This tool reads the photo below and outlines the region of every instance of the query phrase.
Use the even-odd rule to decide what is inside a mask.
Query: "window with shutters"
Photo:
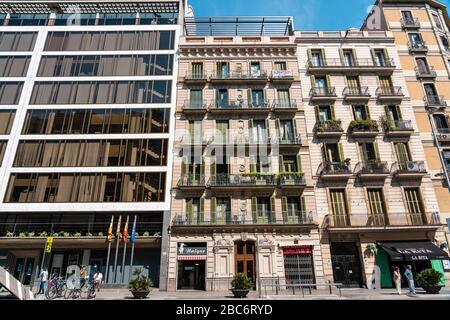
[[[278,133],[280,138],[280,142],[283,143],[287,143],[287,144],[296,142],[296,131],[295,124],[294,120],[290,119],[291,120],[279,120],[278,123],[278,128],[279,132]]]
[[[197,145],[201,145],[202,143],[202,138],[203,134],[202,129],[202,121],[200,120],[189,120],[188,125],[188,131],[191,144]]]
[[[359,143],[359,148],[360,152],[361,160],[365,162],[371,162],[375,161],[380,159],[379,158],[378,151],[376,146],[375,143]]]
[[[441,29],[441,30],[443,29],[441,21],[438,15],[434,13],[432,14],[434,22],[437,28]]]
[[[252,201],[256,201],[255,212],[255,217],[258,223],[268,223],[272,221],[272,215],[273,203],[274,199],[269,197],[257,197]],[[252,204],[255,205],[255,203]]]
[[[191,68],[192,66],[192,75],[191,75],[193,79],[202,79],[203,77],[203,63],[199,62],[193,62]]]
[[[373,51],[374,61],[376,66],[386,66],[387,64],[387,59],[386,54],[384,49],[374,49]]]
[[[190,102],[189,104],[190,108],[201,108],[203,104],[203,93],[202,89],[191,89],[190,92]]]
[[[377,226],[384,226],[387,224],[386,213],[386,208],[384,200],[383,193],[382,189],[368,189],[367,191],[368,195],[369,203],[368,202],[370,212],[369,221],[370,225]]]
[[[348,215],[348,207],[346,199],[346,194],[345,189],[330,189],[330,194],[332,214],[332,220],[333,226],[337,227],[342,226],[350,226]]]
[[[310,51],[310,59],[311,65],[316,67],[323,66],[325,65],[324,60],[323,50],[319,49],[315,49]]]
[[[426,223],[425,214],[423,203],[421,197],[419,188],[405,188],[404,191],[408,214],[408,220],[409,224],[416,225],[422,225]]]
[[[352,107],[353,111],[354,119],[358,121],[367,120],[369,120],[369,117],[367,107],[363,105],[357,105]]]
[[[355,66],[356,64],[356,60],[354,55],[354,51],[350,49],[344,49],[342,53],[343,62],[344,66]]]
[[[390,95],[394,93],[392,82],[392,80],[390,76],[380,76],[379,79],[381,91],[382,94],[386,95]]]
[[[281,173],[294,173],[299,172],[299,166],[297,162],[298,160],[298,156],[294,155],[285,155],[281,156],[282,165],[281,168]]]
[[[213,221],[218,224],[229,223],[231,222],[231,199],[228,197],[220,197],[216,198],[214,196],[211,200],[211,210]]]
[[[189,224],[198,224],[202,222],[203,222],[202,201],[203,199],[196,197],[198,198],[187,198],[186,201],[186,211],[187,217]]]
[[[283,216],[286,222],[293,223],[306,223],[308,222],[305,204],[305,200],[303,196],[299,197],[291,196],[289,197],[282,197]]]
[[[407,170],[407,165],[410,160],[411,162],[411,157],[409,149],[408,144],[403,142],[397,142],[399,143],[394,143],[394,147],[396,156],[400,170]]]

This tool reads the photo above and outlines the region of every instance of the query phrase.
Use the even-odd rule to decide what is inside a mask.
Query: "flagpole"
[[[111,243],[112,241],[108,238],[108,250],[107,255],[106,268],[105,281],[106,285],[108,283],[109,269],[110,254],[111,248]],[[114,220],[114,216],[111,217],[110,229],[112,232],[112,227]],[[108,236],[109,238],[109,229],[108,231]],[[100,271],[102,270],[98,270],[96,271]]]
[[[118,255],[120,239],[120,232],[121,216],[119,216],[119,217],[116,234],[116,248],[114,266],[113,279],[113,283],[116,283],[117,264]]]
[[[129,279],[131,279],[132,275],[133,263],[134,257],[135,239],[135,233],[137,217],[135,214],[133,224],[131,240],[132,242],[131,254],[130,265],[129,275]]]
[[[128,237],[128,230],[129,216],[127,216],[126,224],[125,225],[123,234],[124,246],[122,262],[121,275],[121,284],[123,284],[124,280],[124,272],[126,256],[127,243]]]

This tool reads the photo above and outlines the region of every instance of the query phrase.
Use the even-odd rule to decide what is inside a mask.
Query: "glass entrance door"
[[[32,281],[34,268],[35,258],[28,258],[20,257],[22,258],[17,258],[14,270],[14,277],[18,280],[23,284],[26,285],[30,285]]]
[[[236,241],[235,244],[235,273],[242,273],[246,274],[249,279],[253,282],[255,289],[256,287],[256,283],[255,260],[255,243],[252,241]]]
[[[363,285],[362,277],[361,264],[358,249],[355,243],[331,243],[331,253],[333,274],[335,283],[342,283],[344,287],[351,288],[359,288]]]

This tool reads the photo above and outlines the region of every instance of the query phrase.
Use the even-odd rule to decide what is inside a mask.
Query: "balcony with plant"
[[[379,131],[379,126],[377,122],[377,121],[369,119],[365,120],[354,120],[350,122],[349,127],[349,132],[353,134],[358,133],[368,133],[366,132],[373,133],[378,133]]]

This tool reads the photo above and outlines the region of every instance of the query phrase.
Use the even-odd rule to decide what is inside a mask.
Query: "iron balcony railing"
[[[207,80],[208,78],[207,74],[201,71],[195,72],[197,71],[187,71],[185,75],[185,80]]]
[[[432,95],[428,95],[423,98],[423,99],[425,106],[429,107],[433,106],[440,107],[446,107],[447,105],[447,103],[444,97],[445,96]]]
[[[194,216],[186,214],[179,214],[175,215],[171,223],[176,226],[190,226],[195,225],[200,226],[231,225],[231,226],[242,225],[263,225],[267,224],[280,225],[294,224],[299,225],[309,225],[316,224],[312,215],[300,211],[298,212],[283,212],[283,219],[277,219],[275,213],[269,212],[259,212],[252,214],[245,215],[243,214],[234,214],[230,212],[221,213],[222,217],[214,217],[214,213],[211,218],[206,218],[202,216]]]
[[[337,215],[331,214],[326,217],[325,222],[327,226],[332,228],[353,227],[391,227],[414,226],[438,226],[442,224],[440,218],[439,213],[390,213],[392,214],[380,213],[372,214],[367,214],[353,215],[341,214]]]
[[[379,87],[376,91],[376,95],[379,97],[392,97],[390,96],[400,97],[404,96],[403,92],[401,87],[391,87],[385,86],[387,87],[381,86],[383,87]]]
[[[211,106],[213,108],[218,110],[235,109],[269,109],[270,107],[270,103],[268,100],[254,101],[250,101],[242,99],[238,100],[214,100]]]
[[[327,97],[336,97],[336,92],[335,87],[313,87],[310,91],[310,97],[314,98]]]
[[[306,185],[306,181],[305,176],[303,173],[281,173],[280,175],[279,173],[278,184],[281,186],[301,186]]]
[[[349,131],[351,131],[351,133],[372,132],[376,133],[379,132],[379,126],[376,120],[352,120],[349,126]]]
[[[420,67],[415,67],[416,76],[420,78],[423,77],[431,78],[435,78],[437,75],[436,71],[435,71],[433,66],[430,66],[426,68]]]
[[[414,42],[408,42],[408,47],[409,51],[413,52],[416,51],[422,51],[420,52],[427,51],[428,49],[428,48],[425,41],[418,41]]]
[[[189,175],[184,175],[179,179],[178,183],[178,187],[204,187],[205,185],[205,179],[204,175],[198,174],[187,174]]]
[[[272,142],[272,138],[270,137],[270,133],[269,129],[264,131],[260,132],[257,134],[253,134],[251,131],[249,134],[245,135],[241,134],[237,134],[234,138],[234,144],[238,145],[255,144],[269,144]]]
[[[340,162],[333,162],[325,161],[327,162],[323,162],[319,167],[319,171],[318,169],[320,175],[351,175],[352,173],[351,168],[349,163],[344,161]]]
[[[391,131],[395,132],[396,131],[414,131],[411,120],[386,120],[384,121],[383,122],[384,130],[387,132]]]
[[[351,97],[356,96],[354,97],[370,96],[369,87],[365,86],[361,87],[346,87],[343,92],[343,96],[346,97]]]
[[[274,100],[272,104],[272,105],[275,110],[278,109],[293,109],[293,110],[297,109],[297,101],[294,99],[284,99],[282,100]]]
[[[419,18],[401,18],[401,22],[402,28],[420,28],[420,23],[418,19]]]
[[[388,67],[390,68],[395,67],[395,63],[394,59],[388,59],[381,61],[376,61],[367,57],[366,59],[354,59],[350,61],[341,59],[328,59],[319,61],[307,60],[307,69],[322,68],[334,68],[338,67],[349,68],[358,68],[365,67],[374,68],[372,67],[379,68],[384,68]]]
[[[25,238],[46,237],[50,236],[59,237],[73,237],[77,238],[88,237],[106,237],[108,234],[109,222],[92,222],[94,223],[72,221],[74,222],[68,222],[42,223],[38,222],[20,223],[0,223],[0,237],[19,238]],[[163,222],[139,222],[139,218],[136,224],[136,231],[139,236],[161,236]],[[131,227],[128,232],[131,233]]]
[[[268,75],[266,71],[261,70],[259,71],[250,72],[238,71],[224,72],[218,71],[214,72],[211,76],[211,79],[230,80],[266,80],[268,79]]]
[[[182,107],[183,110],[200,110],[207,109],[207,105],[206,101],[202,100],[185,100]]]
[[[315,126],[316,126],[316,130],[318,133],[331,132],[343,132],[341,120],[328,120],[326,121],[318,121]]]
[[[276,80],[292,80],[294,77],[294,75],[292,71],[288,70],[272,70],[271,75],[271,79]]]
[[[375,160],[373,161],[365,161],[357,163],[355,167],[355,173],[358,174],[389,174],[388,162],[384,161]]]
[[[215,176],[210,177],[208,185],[212,187],[216,187],[243,186],[276,186],[276,176],[273,174],[256,173],[254,174],[236,174],[238,175],[230,174],[223,174]]]
[[[424,174],[427,172],[425,166],[425,162],[423,161],[404,161],[400,162],[395,162],[392,166],[391,172],[395,174],[400,174],[417,173]]]
[[[285,145],[297,145],[302,144],[301,136],[299,133],[299,135],[291,137],[283,137],[279,136],[271,140],[277,142],[278,144]]]
[[[436,136],[438,140],[443,141],[450,141],[450,128],[436,128]]]

